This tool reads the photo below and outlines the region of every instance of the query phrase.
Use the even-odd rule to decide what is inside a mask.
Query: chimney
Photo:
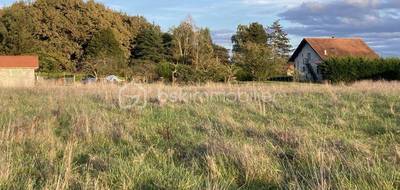
[[[327,56],[328,55],[328,51],[326,50],[324,50],[324,55]]]

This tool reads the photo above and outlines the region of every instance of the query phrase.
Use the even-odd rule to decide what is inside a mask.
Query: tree
[[[216,46],[218,48],[220,57],[225,63],[229,63],[229,55],[226,49],[222,47],[213,45],[210,29],[206,28],[199,28],[195,26],[191,18],[190,18],[182,22],[178,27],[171,29],[172,37],[172,51],[174,56],[175,68],[173,71],[173,81],[175,81],[176,75],[178,80],[182,81],[183,80],[194,82],[215,81],[226,81],[229,77],[226,76],[228,72],[228,65],[221,64],[220,58],[214,52]]]
[[[28,12],[23,10],[26,6],[24,3],[21,2],[14,4],[14,6],[7,9],[3,11],[1,19],[0,30],[0,34],[1,42],[3,42],[3,48],[4,53],[12,55],[16,55],[27,54],[33,53],[36,49],[35,42],[33,38],[31,28],[32,30],[32,21],[31,17]]]
[[[241,51],[243,46],[247,43],[254,43],[263,45],[267,45],[268,41],[268,34],[265,28],[262,24],[255,22],[256,23],[252,23],[249,25],[239,25],[236,33],[233,37],[232,35],[233,48],[233,52],[239,52]]]
[[[213,45],[210,32],[208,28],[204,28],[206,29],[199,29],[199,30],[195,32],[194,45],[193,43],[194,54],[194,58],[193,63],[196,70],[201,69],[206,69],[209,64],[213,64],[210,62],[215,62],[214,58]]]
[[[193,44],[195,36],[195,27],[189,18],[183,22],[177,27],[172,29],[172,34],[173,38],[172,43],[173,55],[174,59],[177,64],[187,64],[189,65],[193,63]]]
[[[175,65],[167,62],[163,62],[157,65],[157,70],[158,76],[164,80],[164,81],[168,81],[171,82],[173,78],[172,75],[175,68]]]
[[[284,31],[282,26],[281,25],[279,20],[278,20],[274,22],[270,28],[269,26],[270,34],[270,43],[274,51],[274,53],[283,58],[288,58],[291,51],[292,45],[291,47],[290,41],[288,37],[288,34]]]
[[[83,66],[86,71],[92,74],[97,78],[99,76],[103,76],[107,74],[116,74],[123,75],[123,71],[126,67],[126,63],[123,51],[119,43],[116,39],[115,34],[111,28],[101,30],[93,36],[88,45],[85,51],[85,57],[84,61],[85,65]]]
[[[40,61],[40,71],[53,72],[74,72],[81,67],[80,63],[86,57],[85,52],[86,47],[93,35],[97,33],[102,29],[110,27],[114,29],[115,36],[121,47],[126,58],[130,57],[131,47],[131,42],[142,29],[151,26],[143,17],[131,16],[114,11],[94,1],[76,0],[66,0],[62,1],[52,0],[37,0],[33,1],[19,1],[9,6],[0,9],[0,22],[4,23],[6,30],[7,37],[3,38],[3,53],[10,54],[28,54],[33,53],[39,55]]]
[[[286,55],[290,52],[290,44],[286,34],[283,30],[278,21],[273,24],[272,29],[274,30],[270,35],[264,26],[258,23],[253,23],[247,26],[245,25],[239,25],[236,33],[232,38],[232,42],[234,43],[233,54],[234,52],[233,61],[240,69],[238,72],[238,77],[242,80],[267,80],[273,76],[281,74],[284,69]]]
[[[235,62],[242,70],[244,72],[248,74],[251,80],[263,81],[268,79],[274,76],[281,74],[283,70],[285,61],[282,59],[274,58],[272,49],[264,45],[251,42],[248,42],[243,45],[240,53],[236,53],[234,58]]]
[[[153,61],[149,60],[133,60],[133,63],[132,61],[131,66],[134,76],[135,79],[140,81],[143,82],[152,82],[160,78],[157,65]]]
[[[173,52],[173,36],[169,33],[163,33],[162,38],[163,48],[164,52],[163,52],[165,60],[169,62],[173,62],[174,53]]]
[[[134,59],[149,60],[150,60],[157,63],[163,60],[164,58],[164,51],[162,34],[159,28],[155,26],[151,26],[153,27],[143,29],[140,33],[136,38],[133,45],[134,47],[132,50],[132,56]]]
[[[7,30],[2,21],[0,21],[0,53],[4,54],[5,50],[5,45],[4,41],[7,35]]]
[[[230,59],[229,50],[226,48],[222,46],[215,44],[213,44],[214,56],[214,57],[218,59],[218,61],[222,63],[223,64],[230,64]]]

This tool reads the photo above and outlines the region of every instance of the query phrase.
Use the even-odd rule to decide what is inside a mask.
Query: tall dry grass
[[[60,86],[43,83],[32,89],[4,88],[0,90],[0,189],[396,189],[400,188],[400,82],[374,82],[366,81],[348,85],[325,85],[286,83],[207,84],[193,86],[174,86],[161,84],[131,85],[126,86],[105,84]],[[120,106],[121,88],[124,94],[141,96],[141,102],[148,102],[144,107],[131,107],[124,109]],[[250,98],[242,100],[231,97],[242,93]],[[187,99],[185,94],[196,94],[195,98]]]

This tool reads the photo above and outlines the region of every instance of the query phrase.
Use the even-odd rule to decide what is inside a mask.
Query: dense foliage
[[[88,73],[92,74],[96,77],[100,75],[101,76],[111,73],[120,74],[118,75],[122,76],[124,71],[127,67],[123,51],[119,43],[116,38],[112,29],[104,29],[106,30],[101,30],[95,34],[89,42],[85,50],[82,68]]]
[[[242,72],[243,71],[249,75],[245,76],[240,76],[244,79],[252,80],[263,81],[267,80],[272,77],[281,74],[284,68],[284,64],[286,60],[275,56],[274,55],[271,49],[266,46],[254,43],[246,43],[242,48],[241,53],[235,54],[235,60],[238,66],[242,68]]]
[[[247,42],[248,43],[253,43],[257,44],[268,45],[269,37],[269,36],[266,29],[262,24],[258,23],[252,23],[248,25],[240,25],[238,26],[236,34],[232,36],[233,47],[233,51],[236,52],[240,52]]]
[[[221,81],[228,81],[232,76],[229,57],[229,52],[225,48],[218,46],[213,43],[209,29],[205,28],[198,28],[189,17],[178,26],[171,29],[172,40],[170,45],[171,47],[173,70],[172,81],[189,82]]]
[[[134,41],[132,47],[132,56],[134,59],[149,60],[155,62],[159,62],[165,59],[164,52],[164,47],[163,42],[162,33],[158,27],[149,27],[151,28],[146,28],[141,31]]]
[[[140,29],[150,25],[143,17],[129,16],[111,10],[100,4],[93,1],[71,0],[62,1],[54,0],[38,0],[31,3],[16,3],[1,10],[0,23],[0,36],[2,36],[0,51],[3,54],[17,55],[22,54],[37,54],[40,58],[40,70],[46,72],[57,72],[62,71],[75,72],[80,70],[79,64],[83,60],[86,53],[85,50],[93,35],[104,29],[112,28],[116,39],[124,53],[125,58],[129,57],[130,42],[136,37]]]
[[[334,82],[351,82],[359,80],[369,79],[380,80],[378,79],[393,80],[400,80],[400,59],[393,58],[379,59],[371,59],[351,57],[346,57],[344,58],[332,58],[324,62],[320,67],[322,72],[325,79]]]
[[[239,80],[257,80],[259,81],[268,80],[275,76],[285,75],[285,71],[284,69],[287,61],[288,55],[291,50],[291,46],[287,35],[278,21],[275,21],[271,27],[265,27],[261,24],[257,23],[252,23],[248,25],[239,25],[236,34],[232,37],[233,47],[233,62],[236,63],[239,69],[236,75]]]
[[[275,68],[283,68],[284,61],[290,48],[289,41],[278,20],[270,27],[265,27],[261,24],[240,25],[237,32],[232,38],[234,45],[234,59],[232,59],[229,50],[213,43],[210,30],[206,28],[198,28],[190,17],[178,26],[172,28],[167,32],[163,32],[158,25],[148,23],[143,17],[129,16],[112,10],[99,3],[93,1],[75,0],[37,0],[32,2],[19,2],[7,7],[0,9],[0,54],[17,55],[36,54],[40,59],[40,67],[39,72],[52,74],[65,72],[70,73],[77,73],[100,77],[113,74],[123,77],[145,81],[153,81],[162,79],[166,81],[181,82],[231,81],[236,78],[240,80],[266,80],[279,74]]]

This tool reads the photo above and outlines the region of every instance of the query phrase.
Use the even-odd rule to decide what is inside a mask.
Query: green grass
[[[353,87],[316,85],[308,86],[284,84],[261,84],[256,87],[238,85],[237,89],[267,89],[275,95],[267,101],[254,100],[249,102],[225,101],[218,97],[211,98],[202,102],[151,103],[143,109],[120,109],[116,95],[109,91],[67,87],[27,89],[0,89],[0,189],[400,189],[400,91],[392,88],[400,85],[381,83],[377,88],[360,86]]]

